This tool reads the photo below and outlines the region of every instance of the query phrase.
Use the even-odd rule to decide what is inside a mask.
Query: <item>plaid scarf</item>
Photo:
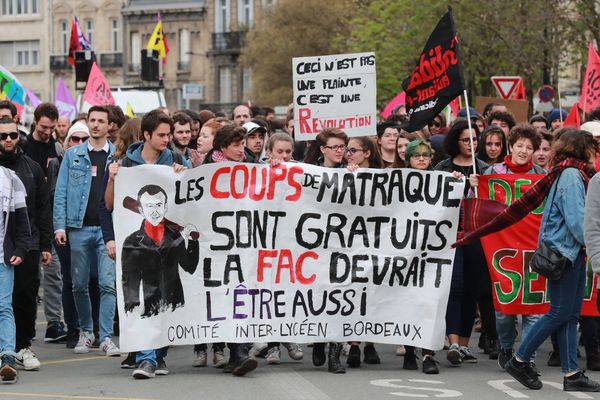
[[[212,155],[212,160],[216,163],[231,161],[232,160],[227,159],[223,153],[224,152],[218,151],[220,150],[215,150]],[[245,160],[246,156],[245,152],[242,157],[238,162],[242,162]]]
[[[586,163],[572,158],[568,158],[552,168],[548,174],[523,194],[521,198],[508,207],[492,200],[471,198],[463,200],[461,215],[462,230],[456,243],[451,247],[466,245],[483,236],[500,231],[517,222],[523,218],[542,203],[552,185],[565,168],[577,168],[583,177],[586,190],[589,180]]]

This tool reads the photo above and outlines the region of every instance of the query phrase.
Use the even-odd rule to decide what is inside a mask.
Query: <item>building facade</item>
[[[73,16],[77,16],[82,31],[91,44],[96,58],[96,62],[103,72],[111,88],[123,85],[122,69],[123,65],[123,26],[121,10],[124,4],[124,0],[53,0],[51,6],[51,54],[50,58],[51,87],[55,88],[56,82],[59,78],[63,78],[71,90],[75,94],[75,74],[74,67],[67,62],[71,30],[71,21]]]
[[[31,91],[43,101],[51,100],[51,78],[49,72],[49,47],[51,34],[50,30],[51,10],[49,0],[0,0],[0,24],[3,32],[0,42],[0,64],[15,75],[22,85]]]

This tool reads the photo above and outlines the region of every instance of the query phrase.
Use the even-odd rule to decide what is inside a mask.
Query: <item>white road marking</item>
[[[581,392],[575,392],[568,392],[568,394],[576,398],[581,399],[591,399],[595,398],[591,396]],[[563,384],[558,383],[556,382],[546,381],[542,381],[544,385],[550,386],[555,388],[561,391],[563,391]]]
[[[399,389],[408,389],[409,392],[398,391],[390,392],[391,395],[402,397],[425,398],[433,397],[440,398],[448,398],[459,397],[463,395],[461,392],[450,389],[445,389],[407,385],[401,384],[403,385],[396,384],[404,381],[401,379],[382,379],[378,380],[372,380],[370,383],[375,386]],[[422,383],[438,385],[440,384],[444,384],[445,382],[433,380],[411,379],[407,379],[407,383]],[[417,393],[411,391],[422,392],[433,392],[431,396],[429,394]]]
[[[488,381],[488,385],[500,391],[513,398],[521,399],[524,398],[528,398],[530,397],[521,392],[506,385],[507,382],[515,383],[519,384],[515,380],[511,379],[505,380],[496,380]]]

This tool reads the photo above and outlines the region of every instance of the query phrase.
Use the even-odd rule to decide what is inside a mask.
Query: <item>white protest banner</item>
[[[456,239],[460,200],[464,184],[447,173],[401,169],[385,170],[361,169],[356,172],[291,163],[276,166],[236,163],[208,164],[176,174],[170,167],[144,166],[121,168],[116,181],[115,209],[113,215],[117,247],[117,286],[121,336],[120,345],[123,351],[159,348],[163,346],[217,342],[282,342],[366,341],[412,345],[436,350],[442,347],[445,334],[445,314],[451,279],[454,250],[449,247]]]
[[[310,57],[293,58],[294,134],[296,141],[314,140],[317,134],[324,128],[341,128],[349,137],[376,135],[376,65],[374,53],[356,53]]]

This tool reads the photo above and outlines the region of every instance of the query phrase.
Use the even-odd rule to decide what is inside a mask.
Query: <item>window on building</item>
[[[38,14],[39,7],[38,6],[38,0],[0,0],[2,4],[0,10],[2,16],[19,16],[34,15]]]
[[[219,33],[224,32],[230,32],[230,0],[215,0],[215,32]]]
[[[141,37],[139,32],[131,32],[130,40],[131,56],[131,64],[134,66],[141,66]]]
[[[93,20],[89,19],[88,19],[86,20],[85,21],[85,34],[90,44],[93,44]]]
[[[111,30],[111,50],[114,52],[119,52],[120,48],[120,24],[118,19],[116,18],[112,18],[110,22]]]
[[[250,92],[252,84],[252,72],[250,68],[244,68],[242,74],[242,99],[249,99],[250,97]]]
[[[224,66],[218,68],[219,76],[219,103],[232,103],[232,84],[231,80],[232,76],[230,67],[222,67]]]
[[[179,32],[179,61],[183,64],[189,63],[191,50],[190,31],[187,29],[181,29]]]
[[[65,20],[61,20],[60,23],[60,54],[68,54],[69,46],[70,33],[69,26],[68,22]]]
[[[238,0],[238,22],[241,27],[251,28],[253,22],[253,0]]]
[[[17,41],[13,42],[0,42],[0,65],[10,68],[10,67],[33,66],[39,65],[40,61],[40,48],[39,41]]]

